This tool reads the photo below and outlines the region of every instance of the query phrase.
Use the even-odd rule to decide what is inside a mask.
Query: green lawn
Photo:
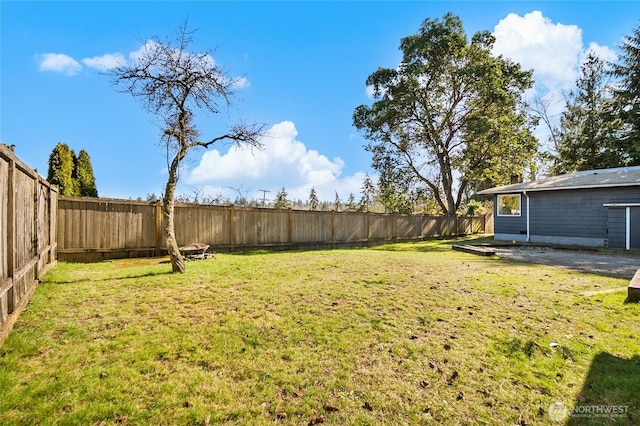
[[[627,281],[542,266],[516,263],[452,251],[448,240],[347,250],[219,254],[213,259],[190,262],[184,275],[169,274],[170,266],[157,259],[128,260],[91,264],[60,264],[46,275],[0,351],[0,424],[148,425],[263,424],[521,424],[637,424],[640,420],[640,305],[624,303]],[[581,415],[566,416],[548,407],[557,402]]]

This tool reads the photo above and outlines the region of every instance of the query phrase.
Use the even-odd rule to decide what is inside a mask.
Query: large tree
[[[66,196],[76,196],[80,195],[79,186],[74,175],[76,159],[74,151],[65,143],[59,142],[51,152],[48,163],[48,175],[47,180],[51,183],[58,185],[60,194]]]
[[[79,187],[80,196],[93,197],[98,197],[98,193],[90,157],[88,153],[83,148],[79,153],[75,163],[75,171],[74,175]]]
[[[566,97],[566,107],[561,116],[559,128],[557,134],[557,157],[551,171],[555,174],[559,174],[576,171],[617,167],[628,164],[628,157],[617,140],[620,130],[620,121],[612,118],[609,113],[611,106],[611,87],[608,80],[604,62],[590,51],[581,67],[581,73],[576,82],[576,88],[568,93]]]
[[[613,65],[612,74],[619,79],[619,86],[615,93],[615,112],[622,121],[624,126],[620,139],[621,144],[629,155],[630,159],[630,165],[640,165],[640,25],[632,31],[631,36],[625,36],[625,40],[621,47],[620,63]]]
[[[212,138],[201,139],[195,120],[196,112],[203,112],[215,115],[221,111],[221,105],[230,106],[238,87],[240,79],[231,78],[212,57],[211,52],[195,53],[189,50],[192,38],[186,23],[179,29],[175,40],[161,40],[155,36],[143,46],[141,53],[134,58],[131,63],[120,66],[110,71],[116,88],[137,98],[147,110],[161,118],[162,143],[167,149],[168,176],[163,199],[163,232],[173,272],[185,272],[185,263],[177,245],[174,227],[174,216],[175,192],[179,177],[180,164],[193,148],[205,148],[224,140],[256,147],[261,147],[260,137],[264,135],[264,125],[241,123],[231,124],[226,132]]]
[[[368,77],[366,84],[372,88],[375,100],[371,106],[361,105],[355,110],[353,119],[356,127],[363,131],[369,142],[366,148],[373,155],[373,167],[380,173],[381,191],[388,191],[388,185],[398,181],[417,192],[427,190],[445,215],[455,215],[468,188],[483,183],[499,184],[508,182],[512,174],[523,174],[537,151],[537,142],[530,132],[531,119],[522,107],[522,93],[533,85],[531,72],[521,70],[518,65],[502,57],[495,57],[490,53],[495,39],[488,31],[476,33],[469,42],[459,18],[449,13],[440,20],[425,19],[417,34],[402,38],[400,46],[404,58],[396,69],[380,68]]]

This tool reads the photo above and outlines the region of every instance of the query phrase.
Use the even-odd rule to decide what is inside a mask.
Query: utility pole
[[[272,191],[262,189],[258,190],[263,192],[263,198],[262,205],[265,206],[266,204],[266,194],[267,192],[271,192]]]

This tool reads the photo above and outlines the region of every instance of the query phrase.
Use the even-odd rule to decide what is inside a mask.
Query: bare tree
[[[157,36],[145,43],[139,54],[128,64],[117,67],[110,72],[114,86],[121,92],[128,93],[137,98],[148,111],[163,119],[161,142],[166,147],[168,171],[168,178],[163,199],[163,231],[173,272],[185,272],[185,263],[176,241],[174,226],[174,201],[181,163],[193,148],[207,148],[218,142],[229,141],[238,145],[246,145],[262,148],[260,138],[265,135],[265,124],[251,124],[240,122],[230,125],[227,132],[210,139],[202,140],[194,120],[194,113],[200,111],[215,115],[221,111],[221,106],[229,107],[242,79],[232,79],[213,59],[210,51],[205,53],[194,53],[189,51],[193,32],[188,32],[186,22],[179,29],[175,40],[161,41]]]

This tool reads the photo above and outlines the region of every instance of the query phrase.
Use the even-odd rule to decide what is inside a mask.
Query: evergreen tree
[[[60,194],[67,196],[80,196],[79,186],[77,182],[74,178],[74,172],[76,159],[75,154],[66,143],[59,142],[55,147],[50,155],[48,164],[49,166],[47,179],[50,183],[58,185]]]
[[[352,193],[351,192],[348,198],[347,203],[345,207],[345,211],[348,212],[354,212],[358,210],[358,207],[356,203],[354,194]]]
[[[343,206],[337,191],[335,192],[335,196],[334,207],[335,211],[340,212],[343,210]]]
[[[97,190],[90,157],[86,151],[82,149],[79,154],[75,163],[75,171],[74,175],[79,187],[80,196],[94,197],[98,197],[98,192]]]
[[[362,197],[359,204],[359,211],[368,212],[373,201],[376,189],[375,185],[367,173],[363,182],[362,193]]]
[[[620,128],[618,120],[611,120],[607,113],[611,99],[610,90],[603,61],[594,54],[590,52],[582,66],[580,78],[576,81],[576,89],[568,94],[566,108],[561,117],[557,148],[558,157],[551,171],[556,174],[584,170],[599,169],[624,166],[629,162],[627,156],[616,141]]]
[[[640,165],[640,25],[633,30],[631,36],[625,36],[625,41],[621,46],[620,64],[613,64],[612,74],[619,79],[619,87],[615,92],[615,99],[614,110],[622,121],[624,126],[619,141],[624,150],[628,153],[630,160],[630,165]]]
[[[283,187],[278,191],[276,195],[276,200],[274,204],[274,208],[279,209],[287,209],[291,208],[291,203],[287,198],[287,193],[285,187]]]
[[[318,210],[319,206],[319,200],[316,191],[314,187],[312,187],[310,191],[309,200],[308,202],[310,207],[310,210],[314,211]]]

